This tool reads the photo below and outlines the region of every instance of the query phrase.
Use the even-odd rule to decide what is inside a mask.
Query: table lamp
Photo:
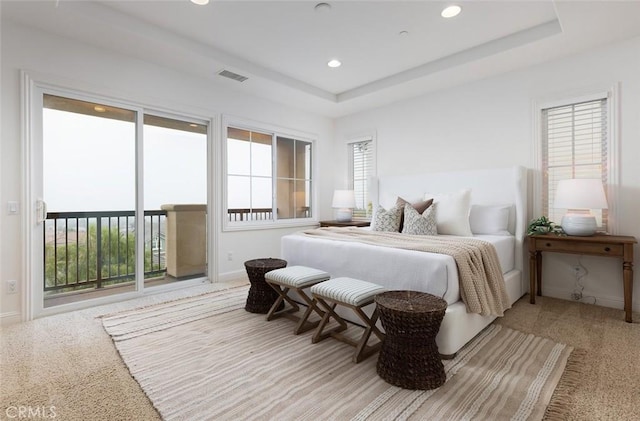
[[[567,213],[563,216],[561,225],[566,234],[577,236],[589,236],[594,235],[597,229],[597,225],[595,216],[591,214],[590,209],[607,209],[608,206],[602,182],[600,179],[566,179],[559,181],[556,190],[554,207],[558,209],[567,209]]]
[[[335,190],[334,192],[332,206],[336,211],[336,220],[342,222],[347,222],[352,220],[352,211],[355,206],[355,194],[353,190]]]

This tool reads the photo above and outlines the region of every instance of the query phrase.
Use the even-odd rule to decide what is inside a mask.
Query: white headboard
[[[526,213],[527,209],[527,169],[518,165],[510,168],[428,173],[412,175],[394,176],[384,176],[373,178],[370,185],[371,197],[374,208],[379,204],[388,205],[390,200],[394,201],[399,195],[409,201],[423,198],[426,192],[435,193],[446,193],[459,191],[463,189],[471,189],[471,204],[478,204],[495,205],[513,204],[513,210],[510,220],[509,229],[514,235],[516,239],[516,268],[523,270],[523,244],[527,223]]]

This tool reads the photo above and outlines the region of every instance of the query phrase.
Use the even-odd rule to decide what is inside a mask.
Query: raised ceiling
[[[208,5],[198,6],[187,0],[157,1],[80,1],[62,0],[5,2],[2,2],[2,16],[16,21],[216,80],[236,89],[332,117],[340,116],[405,98],[569,55],[604,44],[640,35],[640,1],[459,1],[463,12],[455,18],[443,19],[440,11],[451,2],[429,1],[329,1],[330,7],[318,12],[315,8],[319,1],[211,1]],[[219,77],[220,70],[235,72],[249,78],[242,83]],[[325,64],[332,58],[341,59],[343,66],[333,69]]]

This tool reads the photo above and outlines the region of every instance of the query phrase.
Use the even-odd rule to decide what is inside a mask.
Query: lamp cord
[[[581,301],[585,299],[593,299],[593,302],[590,304],[595,304],[597,300],[595,296],[583,296],[584,285],[582,283],[583,279],[587,276],[589,272],[587,268],[582,264],[582,256],[579,256],[577,263],[574,267],[575,279],[575,284],[573,292],[571,295],[572,300]]]

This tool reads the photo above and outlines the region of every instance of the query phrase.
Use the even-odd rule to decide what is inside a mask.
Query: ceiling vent
[[[218,75],[234,80],[239,82],[243,82],[249,78],[227,70],[223,70],[219,72],[218,71]]]

